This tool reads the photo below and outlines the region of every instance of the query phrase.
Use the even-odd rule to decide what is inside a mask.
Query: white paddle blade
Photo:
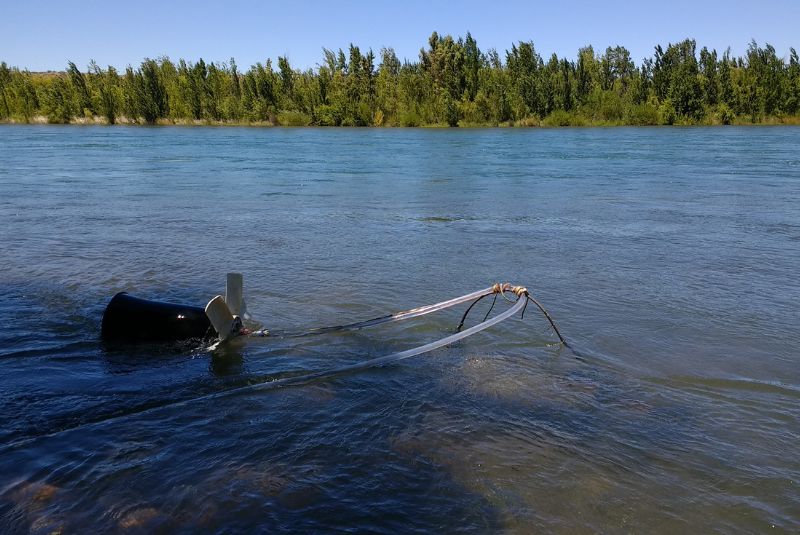
[[[205,308],[205,312],[212,325],[217,332],[221,341],[224,341],[237,334],[240,329],[241,321],[235,318],[222,296],[218,295],[208,302]]]
[[[243,315],[244,311],[243,290],[243,275],[240,273],[227,273],[225,302],[233,315]]]

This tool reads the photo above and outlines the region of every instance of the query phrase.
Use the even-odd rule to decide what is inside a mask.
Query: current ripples
[[[7,532],[186,532],[329,531],[349,526],[369,531],[729,532],[796,531],[800,514],[800,465],[791,453],[798,439],[797,323],[800,291],[792,271],[800,259],[796,128],[492,130],[352,130],[201,128],[83,128],[0,126],[0,238],[4,271],[0,276],[0,475],[0,530]],[[353,321],[437,301],[502,280],[527,285],[554,316],[573,349],[557,347],[545,321],[533,313],[409,362],[290,388],[236,388],[350,364],[412,347],[453,332],[460,310],[378,329],[300,339],[260,339],[232,344],[213,353],[189,346],[106,347],[96,339],[104,304],[117,292],[198,305],[220,291],[225,271],[243,271],[250,312],[270,328],[292,330]]]

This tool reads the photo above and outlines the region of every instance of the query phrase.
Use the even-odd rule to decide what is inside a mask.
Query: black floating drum
[[[153,301],[137,298],[122,292],[115,295],[106,308],[102,319],[101,336],[104,341],[111,342],[159,342],[178,341],[196,338],[201,339],[215,334],[204,308]]]

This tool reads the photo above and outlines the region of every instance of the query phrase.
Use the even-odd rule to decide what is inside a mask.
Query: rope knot
[[[511,289],[511,287],[509,283],[495,283],[492,287],[492,292],[497,294],[501,294],[510,289]]]
[[[515,286],[511,288],[512,292],[517,295],[517,297],[527,296],[529,293],[526,287],[520,286]]]

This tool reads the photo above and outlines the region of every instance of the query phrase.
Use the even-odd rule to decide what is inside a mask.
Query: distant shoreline
[[[654,55],[636,64],[627,48],[617,45],[598,52],[590,46],[580,48],[576,58],[540,55],[532,42],[517,42],[502,54],[493,49],[481,51],[471,34],[457,38],[432,33],[417,62],[401,61],[390,47],[377,54],[351,44],[347,51],[323,49],[323,60],[316,69],[298,70],[284,56],[240,70],[233,58],[225,63],[145,58],[140,65],[120,71],[91,62],[85,71],[70,61],[63,72],[34,73],[0,62],[0,121],[63,124],[133,124],[356,127],[513,127],[790,124],[800,125],[800,56],[794,48],[782,56],[771,46],[751,42],[742,58],[699,47],[694,39],[654,47]]]
[[[67,122],[50,122],[46,116],[39,115],[30,118],[30,120],[0,119],[0,125],[51,125],[88,126],[139,126],[143,127],[164,126],[195,127],[239,127],[262,128],[309,128],[342,129],[356,128],[363,129],[402,129],[417,128],[432,129],[509,128],[513,129],[522,128],[594,128],[672,126],[680,127],[697,126],[800,126],[800,116],[778,117],[769,117],[757,122],[746,120],[734,120],[728,123],[713,121],[690,122],[669,124],[649,123],[633,123],[602,121],[592,121],[579,117],[575,120],[559,122],[550,117],[544,119],[530,118],[524,120],[497,124],[462,124],[451,126],[444,124],[426,124],[414,126],[392,125],[370,126],[333,126],[281,124],[277,122],[263,121],[225,121],[176,119],[160,119],[153,123],[147,123],[141,120],[136,121],[121,117],[117,117],[114,125],[101,115],[89,118],[74,118]]]

